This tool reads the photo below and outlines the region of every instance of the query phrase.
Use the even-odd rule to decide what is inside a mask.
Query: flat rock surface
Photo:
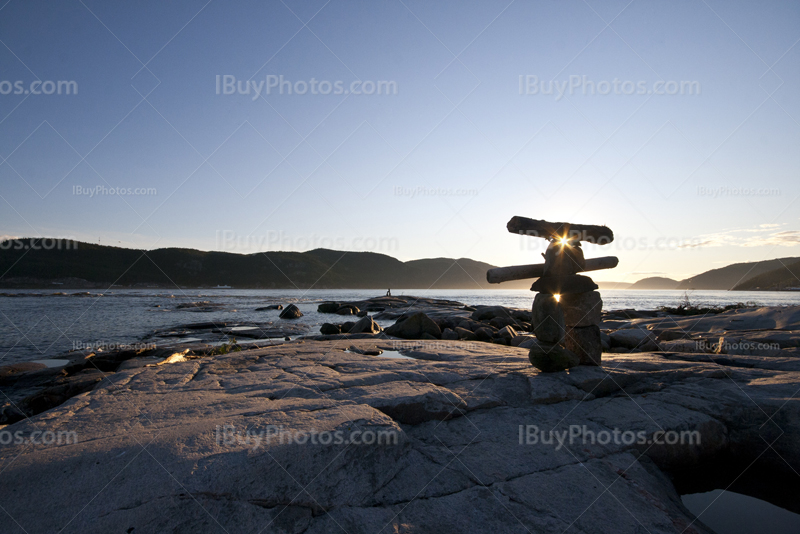
[[[540,374],[529,365],[526,349],[461,341],[417,341],[401,352],[412,359],[366,356],[354,350],[398,349],[388,340],[348,340],[344,341],[295,341],[272,347],[106,374],[95,388],[41,414],[0,429],[23,440],[0,445],[2,531],[83,533],[218,532],[354,533],[447,532],[710,533],[683,506],[666,472],[690,468],[724,453],[800,469],[799,401],[800,367],[797,360],[737,355],[753,364],[749,367],[718,364],[707,354],[662,353],[604,354],[604,367],[578,367],[564,373]],[[579,428],[594,433],[632,432],[644,437],[643,442],[569,440],[568,431]],[[700,444],[652,443],[654,436],[663,431],[696,432]],[[74,433],[72,443],[29,443],[35,432]]]

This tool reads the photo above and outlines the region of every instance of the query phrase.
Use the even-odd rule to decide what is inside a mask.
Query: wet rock
[[[282,319],[296,319],[303,316],[302,312],[299,309],[296,305],[290,304],[280,313],[279,317]]]
[[[340,307],[335,311],[336,314],[341,315],[357,315],[360,311],[358,307],[353,305],[348,304]]]
[[[320,304],[319,303],[317,311],[320,313],[334,313],[340,308],[341,304],[338,302],[324,302]]]
[[[263,307],[256,308],[255,311],[264,311],[277,310],[281,310],[283,309],[283,305],[279,304],[275,305],[271,305]]]

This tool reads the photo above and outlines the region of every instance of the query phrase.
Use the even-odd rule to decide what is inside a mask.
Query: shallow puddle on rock
[[[718,534],[750,534],[756,532],[768,532],[772,534],[797,534],[800,530],[800,515],[781,508],[763,500],[734,492],[718,489],[708,492],[682,495],[681,498],[684,505],[706,525]]]
[[[403,359],[409,359],[413,360],[414,358],[402,354],[398,351],[387,350],[383,350],[383,354],[377,356],[382,358]]]

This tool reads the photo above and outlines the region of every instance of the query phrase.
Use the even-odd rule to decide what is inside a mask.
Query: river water
[[[323,322],[340,322],[344,318],[316,313],[317,304],[324,300],[353,301],[384,295],[379,290],[239,290],[235,289],[159,291],[161,290],[117,290],[74,297],[75,291],[65,291],[66,296],[40,290],[22,290],[15,292],[24,296],[0,297],[0,365],[53,357],[76,347],[133,343],[154,330],[188,323],[212,321],[231,323],[242,322],[283,322],[278,317],[279,311],[254,311],[259,307],[275,304],[296,304],[305,316],[291,323],[308,325],[310,331],[316,333]],[[402,290],[392,294],[456,300],[468,305],[498,305],[528,309],[534,294],[526,290]],[[677,305],[685,298],[684,291],[653,291],[601,290],[605,309],[654,309],[662,305]],[[800,304],[800,292],[758,292],[694,291],[687,294],[693,304],[722,305],[740,302],[754,302],[760,305],[781,305]],[[209,312],[199,312],[177,306],[197,301],[206,301],[220,306]]]

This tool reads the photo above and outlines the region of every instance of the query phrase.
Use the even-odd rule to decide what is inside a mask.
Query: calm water
[[[254,311],[260,306],[295,303],[305,315],[292,324],[307,324],[313,332],[317,332],[321,324],[332,320],[330,315],[317,314],[316,309],[318,302],[329,300],[350,301],[383,295],[380,290],[221,290],[183,290],[173,293],[156,290],[121,290],[83,296],[51,296],[43,290],[16,291],[31,296],[17,297],[0,297],[0,365],[52,357],[80,345],[128,343],[136,342],[153,330],[193,322],[217,321],[229,323],[250,321],[279,323],[278,311]],[[534,294],[526,290],[465,291],[461,290],[405,290],[392,293],[455,300],[471,305],[499,305],[528,309]],[[662,305],[675,305],[682,302],[684,291],[643,291],[603,290],[604,309],[611,310],[627,308],[652,309]],[[688,293],[692,303],[714,305],[751,301],[764,305],[800,304],[800,292],[753,292],[696,291]],[[195,312],[184,309],[176,309],[178,305],[197,301],[209,301],[223,306],[213,312]]]

